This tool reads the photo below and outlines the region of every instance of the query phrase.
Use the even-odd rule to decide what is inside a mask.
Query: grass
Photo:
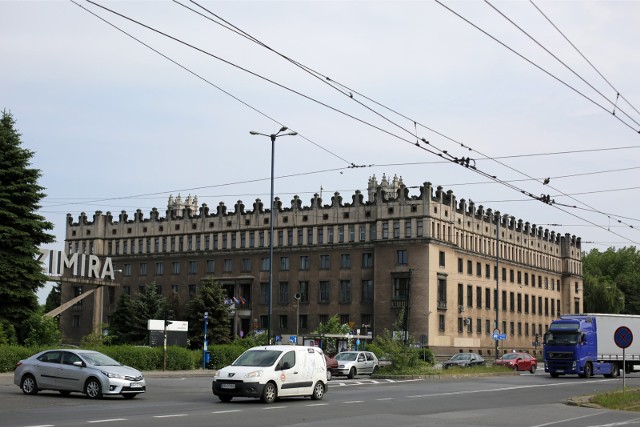
[[[599,405],[605,408],[615,410],[620,410],[640,412],[640,389],[631,389],[627,388],[624,392],[621,390],[597,394],[592,397],[591,402]]]
[[[432,366],[425,363],[421,363],[413,367],[405,367],[401,369],[396,369],[392,366],[387,366],[380,370],[380,374],[401,375],[437,375],[441,376],[454,375],[459,375],[464,374],[469,375],[493,373],[502,373],[510,371],[509,369],[503,367],[493,366],[476,366],[468,368],[452,367],[448,369],[435,368]]]

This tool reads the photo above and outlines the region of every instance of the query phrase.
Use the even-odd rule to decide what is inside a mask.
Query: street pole
[[[270,185],[270,198],[269,237],[269,283],[268,320],[268,328],[267,343],[271,345],[272,325],[272,320],[273,306],[272,302],[273,298],[273,264],[274,242],[274,210],[275,206],[274,195],[274,173],[275,151],[275,142],[277,137],[284,136],[294,136],[298,134],[292,131],[285,134],[281,134],[289,129],[284,126],[276,133],[267,135],[266,134],[253,131],[249,131],[251,135],[257,135],[268,136],[271,141],[271,162]]]

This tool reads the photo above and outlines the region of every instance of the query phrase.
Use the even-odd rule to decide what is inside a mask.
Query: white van
[[[231,365],[217,371],[212,382],[212,391],[222,402],[229,402],[235,397],[250,397],[259,398],[266,403],[271,403],[280,397],[308,396],[315,400],[321,400],[327,390],[327,370],[324,355],[320,348],[294,345],[270,345],[254,347],[246,351],[234,361]]]

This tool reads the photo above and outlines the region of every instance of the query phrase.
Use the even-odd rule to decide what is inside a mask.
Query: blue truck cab
[[[544,336],[543,356],[545,363],[545,371],[553,377],[569,374],[576,374],[582,377],[590,377],[596,374],[601,374],[607,377],[617,376],[619,369],[619,364],[611,359],[617,359],[617,355],[610,352],[599,352],[599,345],[598,340],[604,341],[603,333],[598,331],[598,316],[588,315],[569,315],[553,320]]]

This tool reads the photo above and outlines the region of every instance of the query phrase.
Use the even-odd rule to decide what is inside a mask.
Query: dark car
[[[25,394],[33,395],[42,390],[58,390],[63,396],[74,392],[82,393],[93,399],[100,398],[104,395],[122,395],[126,400],[146,391],[146,383],[142,373],[135,369],[121,364],[113,359],[97,351],[85,350],[55,349],[43,351],[18,362],[14,372],[14,383],[20,387]]]
[[[485,361],[483,357],[476,353],[458,353],[443,363],[443,368],[447,369],[451,367],[462,367],[481,366],[485,366]]]
[[[537,366],[537,359],[533,356],[527,353],[519,352],[505,353],[500,359],[496,361],[496,365],[501,366],[507,367],[516,371],[530,371],[531,373],[535,373]]]
[[[339,364],[338,360],[331,356],[326,353],[324,354],[325,358],[327,367],[327,380],[330,381],[335,373],[337,373],[338,366]]]

